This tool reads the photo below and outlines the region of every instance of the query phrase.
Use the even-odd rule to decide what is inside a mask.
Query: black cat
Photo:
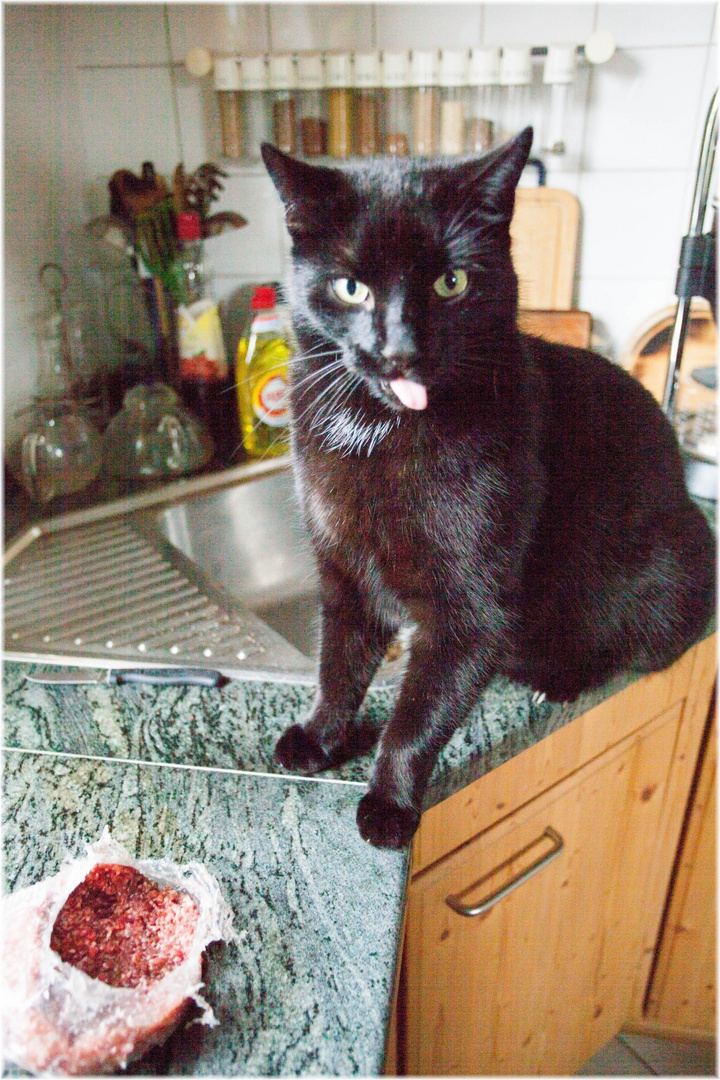
[[[332,168],[301,163],[265,144],[263,158],[286,207],[286,222],[294,245],[288,291],[301,350],[291,369],[292,445],[297,491],[319,564],[322,600],[319,692],[309,721],[289,728],[277,743],[276,756],[286,767],[314,773],[365,749],[356,716],[372,676],[402,622],[415,624],[409,663],[393,716],[380,737],[374,774],[357,814],[361,836],[379,846],[406,845],[418,825],[425,787],[439,752],[496,673],[528,684],[554,700],[570,700],[623,668],[647,672],[667,667],[698,638],[712,612],[715,562],[712,532],[687,495],[675,433],[648,392],[624,371],[596,354],[523,335],[516,328],[517,284],[511,261],[509,229],[517,183],[533,140],[528,128],[507,145],[477,160],[383,160]]]

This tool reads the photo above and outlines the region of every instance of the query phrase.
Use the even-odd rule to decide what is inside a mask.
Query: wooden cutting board
[[[573,291],[576,261],[579,220],[579,203],[577,197],[565,190],[543,187],[517,189],[514,215],[511,224],[512,254],[513,262],[519,281],[519,305],[521,309],[550,310],[569,310],[573,305]]]

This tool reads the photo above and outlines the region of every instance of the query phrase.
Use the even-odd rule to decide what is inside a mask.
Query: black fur
[[[322,587],[322,633],[318,696],[308,723],[291,727],[277,744],[276,755],[285,766],[314,773],[368,747],[355,719],[371,678],[402,621],[416,624],[408,667],[393,717],[381,735],[373,778],[357,812],[360,833],[378,846],[407,844],[418,824],[426,785],[439,752],[494,674],[507,674],[558,700],[569,700],[623,668],[649,672],[667,667],[699,637],[713,609],[714,543],[706,521],[687,496],[675,434],[648,392],[625,372],[595,354],[522,335],[516,329],[517,285],[510,258],[509,227],[516,185],[531,145],[529,129],[497,152],[458,164],[394,160],[329,168],[304,165],[265,145],[264,161],[286,205],[286,221],[293,240],[293,269],[288,286],[301,353],[292,368],[293,453],[298,494],[316,552]],[[406,408],[388,385],[401,376],[427,388],[427,408]],[[330,284],[339,277],[362,283],[372,291],[364,307],[341,303]],[[432,285],[450,269],[467,273],[467,290],[443,300]]]

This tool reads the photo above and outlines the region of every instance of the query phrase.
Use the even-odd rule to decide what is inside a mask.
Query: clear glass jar
[[[469,113],[466,131],[466,150],[471,153],[480,154],[488,152],[495,144],[498,128],[500,57],[500,50],[496,47],[471,48],[468,77],[469,87]]]
[[[382,59],[382,78],[384,105],[384,152],[389,155],[404,156],[409,153],[411,127],[409,97],[409,57],[407,52],[384,52]]]
[[[273,141],[277,148],[288,154],[296,154],[298,147],[297,106],[296,99],[297,78],[292,56],[288,55],[278,55],[269,57],[269,84],[271,101]]]
[[[218,101],[220,117],[222,152],[225,157],[236,159],[242,158],[244,154],[244,130],[241,87],[241,73],[235,57],[217,57],[214,62],[214,80]]]
[[[566,123],[577,66],[577,53],[575,44],[548,46],[543,72],[543,83],[550,88],[550,103],[541,145],[547,152],[560,155],[566,153]]]
[[[410,78],[412,90],[413,140],[413,153],[420,156],[432,155],[438,152],[439,116],[439,96],[437,84],[437,53],[433,50],[414,50],[411,55],[411,67]]]
[[[378,53],[355,54],[354,61],[355,103],[355,150],[359,156],[371,156],[380,153],[382,145],[381,133],[380,65]]]
[[[298,55],[297,63],[301,151],[305,157],[315,157],[327,154],[327,110],[325,98],[323,60],[319,53]]]
[[[260,146],[271,139],[266,104],[268,81],[267,64],[264,56],[241,56],[239,60],[242,77],[242,93],[246,126],[246,158],[251,161],[261,161]]]
[[[440,56],[439,82],[440,86],[440,134],[439,143],[440,153],[444,155],[461,155],[465,150],[465,135],[468,59],[466,51],[454,50],[442,50]]]
[[[502,87],[501,108],[501,138],[504,142],[516,134],[529,123],[530,99],[530,86],[532,78],[530,48],[526,46],[503,47],[500,69],[500,83]]]
[[[343,158],[350,156],[353,151],[353,118],[351,57],[349,53],[326,54],[326,82],[328,89],[328,152],[332,157]]]

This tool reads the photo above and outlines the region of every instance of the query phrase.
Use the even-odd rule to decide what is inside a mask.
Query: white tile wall
[[[190,170],[205,160],[219,160],[219,127],[212,79],[191,80],[181,63],[188,49],[201,44],[218,53],[292,50],[445,47],[480,44],[582,42],[593,28],[609,29],[616,37],[619,50],[607,66],[581,69],[568,128],[568,155],[546,159],[549,182],[578,194],[583,221],[576,302],[591,311],[608,350],[619,357],[632,331],[654,311],[671,304],[681,235],[686,231],[703,122],[717,80],[714,3],[592,2],[380,3],[127,4],[5,5],[6,89],[6,410],[28,397],[35,363],[28,317],[40,301],[33,277],[41,260],[67,252],[66,232],[84,218],[107,210],[107,178],[119,166],[137,170],[145,159],[168,175],[181,159]],[[261,171],[231,165],[221,206],[245,214],[248,227],[210,242],[207,251],[222,297],[244,282],[274,279],[282,274],[286,241],[276,196]]]

